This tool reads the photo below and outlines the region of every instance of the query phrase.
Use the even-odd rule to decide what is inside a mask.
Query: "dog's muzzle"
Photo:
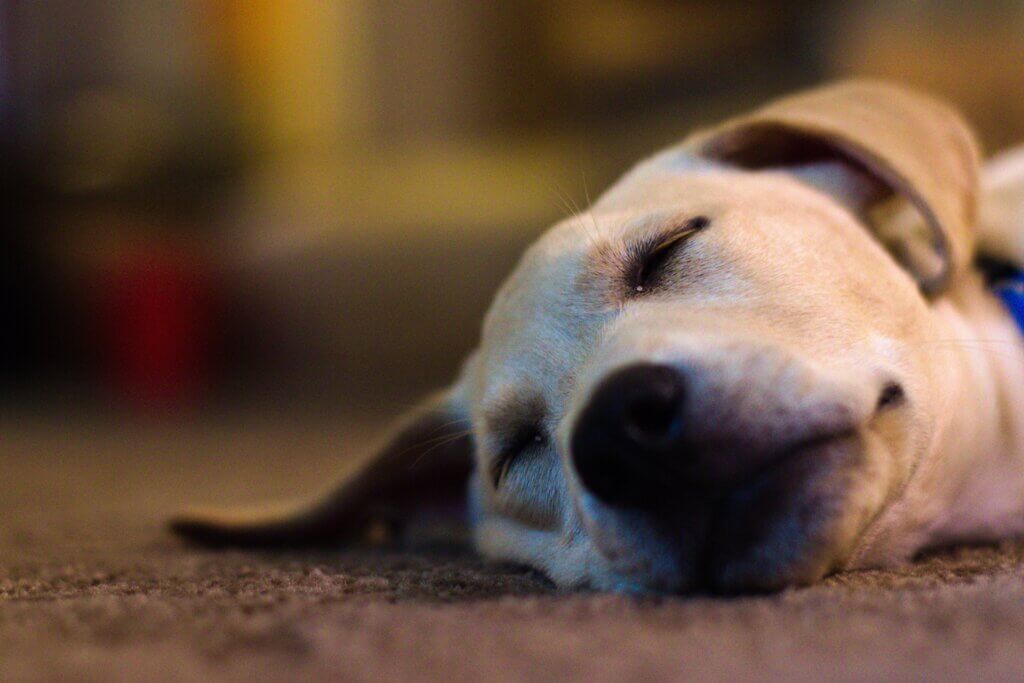
[[[721,398],[702,394],[697,386],[706,390],[706,383],[691,382],[695,368],[643,363],[616,370],[596,387],[576,422],[571,435],[571,461],[581,486],[610,512],[617,510],[632,519],[648,519],[663,531],[668,523],[688,537],[673,552],[700,553],[700,558],[680,558],[673,562],[703,575],[686,579],[685,584],[702,583],[725,590],[769,587],[790,580],[784,575],[822,532],[820,526],[835,510],[821,510],[820,518],[801,521],[825,500],[838,464],[847,465],[856,453],[854,431],[848,423],[830,419],[790,434],[756,429],[757,422],[774,420],[769,399],[765,400],[763,416],[747,415],[734,426],[719,408],[704,409],[703,402],[713,403]],[[776,554],[777,567],[761,560],[766,545],[777,547],[780,542],[791,545]],[[789,530],[790,541],[778,537],[781,528],[796,521],[804,527]]]

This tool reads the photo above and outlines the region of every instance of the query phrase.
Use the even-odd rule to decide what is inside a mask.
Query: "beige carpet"
[[[185,429],[161,425],[120,427],[110,420],[7,419],[0,423],[0,680],[308,680],[313,678],[486,680],[571,678],[584,680],[775,679],[813,678],[835,680],[914,679],[1010,680],[1024,677],[1024,545],[959,550],[931,556],[905,571],[843,574],[814,587],[771,596],[727,600],[670,598],[638,600],[615,596],[558,593],[533,573],[481,563],[460,546],[434,544],[421,547],[292,554],[214,553],[185,547],[163,533],[160,519],[187,502],[242,502],[301,494],[321,487],[381,424],[374,416],[307,423],[284,420],[227,419]]]

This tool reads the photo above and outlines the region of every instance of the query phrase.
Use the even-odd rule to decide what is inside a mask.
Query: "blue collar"
[[[1002,300],[1015,320],[1020,330],[1024,333],[1024,271],[1015,271],[1009,277],[998,282],[994,289],[995,294]]]

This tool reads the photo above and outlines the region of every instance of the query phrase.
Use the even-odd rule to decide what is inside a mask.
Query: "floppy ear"
[[[1024,145],[1019,145],[987,161],[982,182],[982,197],[979,219],[979,252],[992,259],[1014,265],[1019,269],[1024,268]]]
[[[975,209],[980,161],[977,145],[969,128],[954,110],[928,96],[890,84],[868,81],[850,81],[777,100],[754,112],[693,136],[683,145],[696,155],[752,169],[790,168],[837,160],[850,172],[845,180],[835,176],[825,182],[856,183],[855,195],[873,201],[896,195],[912,205],[928,228],[930,258],[923,258],[911,248],[909,235],[906,244],[894,246],[895,256],[914,276],[925,294],[934,295],[943,291],[973,262]]]
[[[243,510],[198,510],[182,514],[171,521],[171,530],[187,539],[205,545],[266,546],[301,546],[335,544],[359,539],[375,520],[403,523],[425,508],[464,503],[468,478],[472,469],[472,442],[465,413],[454,391],[448,390],[429,399],[402,420],[390,438],[332,491],[314,502],[275,509]]]

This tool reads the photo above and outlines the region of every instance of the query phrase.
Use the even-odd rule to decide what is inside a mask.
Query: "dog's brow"
[[[542,423],[546,414],[546,405],[543,397],[531,390],[520,388],[502,391],[501,396],[484,409],[483,419],[488,432],[494,436],[496,440],[508,438],[524,425],[536,425]]]
[[[583,276],[578,282],[580,288],[592,295],[605,304],[619,304],[626,295],[638,292],[636,281],[646,262],[652,254],[667,249],[709,226],[712,220],[705,214],[688,214],[682,216],[675,212],[650,215],[627,223],[623,229],[624,238],[600,244],[591,254]]]

